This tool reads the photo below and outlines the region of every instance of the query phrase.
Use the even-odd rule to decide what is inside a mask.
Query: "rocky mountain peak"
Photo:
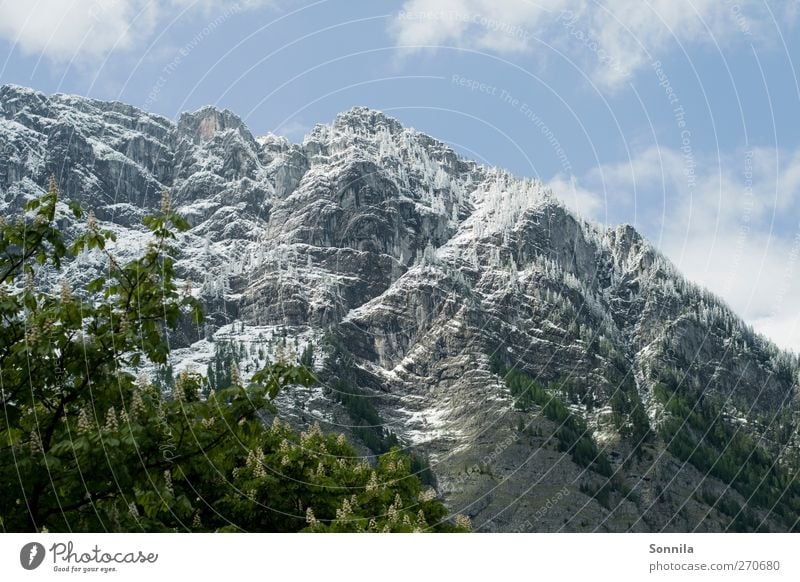
[[[654,250],[650,245],[632,225],[628,224],[623,224],[610,228],[607,232],[607,239],[610,247],[618,263],[628,269],[632,268],[637,269],[644,266],[643,259],[648,264],[652,263],[654,254]]]
[[[383,131],[387,131],[391,134],[402,132],[404,129],[403,125],[397,120],[381,111],[362,106],[358,106],[337,115],[332,125],[333,129],[340,131],[350,130],[357,133],[373,134]]]
[[[179,119],[176,130],[179,137],[184,137],[197,145],[211,140],[216,134],[232,130],[236,131],[249,142],[255,142],[254,138],[240,117],[227,109],[219,109],[213,106],[205,106],[192,113],[182,113]]]
[[[28,99],[32,98],[43,99],[47,99],[46,94],[31,88],[14,84],[0,84],[0,103],[7,105],[8,103],[20,98]]]
[[[5,118],[12,118],[21,112],[26,109],[34,110],[39,110],[46,107],[48,99],[46,95],[38,91],[25,87],[12,84],[0,85],[0,114]]]

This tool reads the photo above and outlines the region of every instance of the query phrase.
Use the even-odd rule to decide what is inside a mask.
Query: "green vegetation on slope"
[[[658,430],[671,453],[681,460],[690,463],[703,473],[716,477],[745,497],[747,504],[769,511],[794,531],[800,531],[800,484],[795,475],[779,464],[771,454],[743,429],[726,422],[721,406],[710,397],[680,383],[674,374],[661,372],[653,393],[668,415]],[[746,509],[733,513],[729,507],[720,510],[736,519],[731,528],[740,531],[754,531],[760,523]]]
[[[533,405],[539,405],[544,416],[558,425],[555,434],[561,451],[569,454],[574,462],[583,467],[587,467],[608,479],[612,476],[613,470],[607,456],[598,450],[584,419],[572,413],[554,394],[558,387],[558,383],[552,388],[546,388],[528,375],[503,363],[498,357],[491,357],[491,371],[503,378],[515,401],[515,406],[521,410],[530,410]]]

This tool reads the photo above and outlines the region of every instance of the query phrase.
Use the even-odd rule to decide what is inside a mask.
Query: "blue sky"
[[[796,59],[800,57],[799,2],[792,0],[423,0],[370,1],[226,0],[6,0],[0,4],[0,82],[31,86],[48,93],[63,92],[124,101],[171,118],[210,103],[241,114],[255,135],[276,131],[298,141],[315,123],[330,122],[337,113],[356,105],[372,106],[447,142],[468,157],[548,182],[565,202],[587,218],[603,223],[631,222],[661,248],[687,275],[722,295],[749,322],[784,346],[800,351],[800,89]]]

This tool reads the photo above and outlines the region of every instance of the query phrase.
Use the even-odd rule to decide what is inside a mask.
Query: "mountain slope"
[[[721,300],[689,282],[630,226],[605,229],[576,218],[540,184],[462,159],[446,145],[375,111],[358,107],[315,129],[299,145],[271,135],[256,139],[234,113],[207,107],[173,122],[127,106],[3,85],[0,89],[0,204],[4,215],[14,214],[55,175],[66,197],[79,200],[119,234],[118,253],[133,252],[142,242],[139,219],[157,206],[164,188],[193,227],[180,241],[179,269],[207,306],[207,321],[202,330],[188,326],[174,339],[173,372],[187,365],[216,374],[225,359],[236,358],[247,374],[270,358],[301,353],[316,366],[322,386],[281,395],[284,411],[297,424],[321,421],[330,430],[346,430],[362,442],[367,455],[398,442],[415,453],[417,464],[453,511],[469,514],[478,528],[488,531],[653,531],[792,530],[800,513],[798,360],[752,332]],[[77,283],[103,263],[96,256],[69,268]]]

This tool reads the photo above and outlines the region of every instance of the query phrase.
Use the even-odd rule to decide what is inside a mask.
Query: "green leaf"
[[[106,280],[105,277],[100,277],[93,280],[86,285],[87,292],[91,293],[95,293],[101,290],[105,284]]]
[[[83,215],[83,212],[79,202],[74,200],[69,200],[67,203],[68,207],[71,211],[73,215],[76,219],[81,219]]]

